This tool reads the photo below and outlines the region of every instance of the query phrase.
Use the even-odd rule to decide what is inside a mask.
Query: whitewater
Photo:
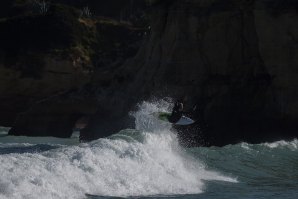
[[[282,141],[255,145],[244,143],[222,147],[199,147],[186,149],[180,146],[175,132],[169,123],[162,122],[153,117],[152,113],[159,111],[170,111],[170,103],[161,100],[157,102],[144,102],[140,104],[138,110],[130,114],[135,117],[135,129],[125,129],[107,138],[99,139],[89,143],[79,143],[76,135],[70,139],[46,138],[34,138],[6,136],[7,130],[3,129],[0,138],[0,198],[47,198],[112,198],[116,197],[135,198],[267,198],[298,198],[298,140],[288,141]]]

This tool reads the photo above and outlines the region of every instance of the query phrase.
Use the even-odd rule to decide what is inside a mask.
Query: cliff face
[[[85,71],[78,65],[74,66],[70,60],[63,60],[48,56],[45,56],[37,58],[44,63],[43,70],[36,75],[42,75],[37,78],[23,76],[23,72],[6,66],[0,65],[1,76],[0,91],[1,95],[0,99],[1,103],[0,107],[2,113],[0,117],[1,125],[6,126],[12,126],[18,114],[37,101],[46,98],[50,95],[56,95],[70,89],[75,89],[80,87],[89,81],[90,77],[87,71]],[[19,62],[16,64],[25,64],[29,67],[34,67],[32,61],[32,56],[30,59],[27,57],[28,60],[24,62]]]
[[[188,97],[187,105],[197,105],[198,111],[193,115],[199,120],[197,125],[204,126],[204,131],[197,135],[197,128],[193,127],[193,135],[185,135],[185,129],[181,128],[181,137],[198,139],[193,144],[197,144],[204,140],[205,145],[224,145],[241,141],[260,142],[297,137],[297,113],[298,97],[296,93],[298,86],[296,65],[298,64],[297,35],[298,27],[296,21],[298,17],[295,5],[292,1],[232,1],[224,2],[215,0],[209,1],[181,0],[177,1],[163,1],[155,2],[152,14],[151,34],[146,43],[135,58],[125,63],[119,73],[128,76],[127,80],[111,89],[124,94],[120,102],[118,93],[110,96],[117,106],[111,106],[110,111],[125,109],[130,102],[154,96],[171,96],[175,98]],[[102,125],[98,123],[88,130],[96,134],[92,129],[101,129]],[[192,126],[187,131],[192,132]]]
[[[0,103],[0,109],[2,113],[0,117],[0,126],[8,126],[12,127],[9,133],[15,135],[46,136],[69,137],[78,122],[84,118],[85,124],[88,117],[96,112],[98,104],[98,91],[109,86],[113,80],[110,74],[129,57],[133,56],[138,48],[143,35],[143,29],[134,27],[130,24],[120,22],[111,18],[99,16],[86,16],[74,7],[64,4],[49,3],[47,12],[41,12],[37,9],[35,4],[29,1],[24,1],[23,5],[12,1],[6,10],[10,10],[9,15],[1,16],[0,21]],[[13,14],[16,10],[21,10],[17,15]]]
[[[187,130],[190,134],[183,133],[186,129],[181,128],[180,136],[186,140],[191,137],[195,140],[193,144],[200,144],[202,139],[206,145],[224,145],[241,141],[260,142],[297,137],[298,105],[298,95],[296,91],[298,87],[298,70],[294,68],[298,63],[298,46],[297,3],[292,1],[264,0],[231,0],[227,1],[215,0],[198,1],[194,0],[179,0],[175,1],[154,1],[152,6],[151,19],[151,27],[149,35],[135,57],[131,59],[124,59],[110,68],[102,67],[95,72],[88,86],[67,96],[81,96],[81,91],[96,101],[93,111],[77,111],[90,117],[88,125],[81,133],[84,139],[90,139],[109,135],[128,125],[128,113],[138,101],[155,96],[170,96],[174,98],[188,97],[186,106],[198,105],[196,111],[192,116],[198,119],[197,124]],[[36,112],[33,107],[24,117],[29,117]],[[72,126],[80,116],[75,115],[71,120]],[[35,120],[32,120],[27,132],[32,132],[33,125]],[[197,126],[203,127],[204,131],[198,133]],[[21,119],[15,126],[21,123],[28,123]],[[60,120],[62,124],[66,117]],[[85,102],[88,97],[80,101]],[[107,56],[109,60],[114,58]]]
[[[26,15],[4,18],[0,19],[0,69],[1,73],[0,94],[0,108],[2,113],[0,117],[1,125],[6,126],[12,126],[19,113],[24,111],[37,101],[62,92],[72,89],[76,89],[87,83],[90,79],[90,71],[92,68],[90,60],[85,59],[85,54],[77,47],[82,41],[75,36],[85,31],[85,35],[89,35],[88,30],[77,21],[75,11],[69,7],[53,6],[47,15],[39,14]]]
[[[204,121],[209,125],[209,132],[204,135],[211,144],[220,145],[241,141],[258,142],[297,136],[297,93],[297,71],[294,66],[297,65],[297,35],[298,27],[295,22],[298,16],[296,8],[291,4],[286,2],[278,7],[269,7],[277,1],[232,1],[224,4],[220,1],[206,1],[201,3],[194,1],[177,1],[170,6],[165,13],[161,12],[160,17],[165,24],[158,23],[156,28],[161,37],[157,36],[155,44],[159,47],[161,59],[152,56],[152,61],[160,60],[157,75],[152,76],[157,85],[161,83],[158,79],[165,79],[169,86],[181,95],[193,96],[192,100],[202,108]],[[174,85],[181,85],[182,89],[178,91]]]

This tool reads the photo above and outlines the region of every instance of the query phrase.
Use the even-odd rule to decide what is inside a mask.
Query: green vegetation
[[[141,40],[144,30],[140,28],[135,28],[129,24],[123,23],[110,18],[91,16],[90,10],[83,15],[81,10],[69,5],[56,3],[46,4],[47,10],[41,11],[35,8],[37,2],[30,0],[17,0],[10,6],[11,10],[18,10],[17,14],[0,19],[0,63],[4,63],[5,67],[13,67],[21,71],[23,77],[31,76],[35,78],[41,74],[44,64],[42,60],[44,56],[49,54],[58,58],[73,60],[87,67],[100,67],[120,65],[127,57],[133,56],[138,48],[137,42]]]
[[[78,21],[79,13],[76,9],[63,5],[56,4],[58,5],[52,5],[47,13],[30,14],[26,13],[27,14],[7,18],[0,22],[0,44],[1,42],[0,50],[1,54],[0,61],[8,67],[15,67],[22,71],[22,75],[25,76],[32,74],[35,78],[42,70],[43,66],[42,57],[46,54],[50,53],[57,55],[55,52],[61,52],[66,51],[82,44],[83,43],[83,39],[88,37],[84,35],[89,33],[84,26]],[[23,60],[25,56],[27,60]]]

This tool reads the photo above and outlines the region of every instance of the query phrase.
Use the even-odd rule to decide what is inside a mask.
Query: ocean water
[[[152,116],[152,112],[169,110],[169,104],[163,101],[153,103],[145,102],[139,105],[139,111],[131,113],[136,119],[135,129],[125,129],[108,138],[96,140],[89,143],[79,143],[76,134],[70,139],[46,138],[34,138],[7,136],[7,129],[0,129],[0,198],[24,198],[29,199],[46,198],[92,198],[96,199],[117,198],[171,198],[188,199],[207,198],[234,199],[285,198],[298,199],[298,140],[258,144],[241,143],[222,147],[211,147],[183,148],[179,145],[174,131],[169,124],[159,121]]]

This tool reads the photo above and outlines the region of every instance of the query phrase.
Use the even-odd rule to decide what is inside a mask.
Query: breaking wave
[[[135,196],[158,195],[189,194],[196,194],[204,192],[205,181],[215,180],[220,181],[237,182],[237,180],[206,168],[204,161],[192,155],[179,146],[175,133],[169,124],[158,121],[151,113],[158,111],[164,111],[169,109],[169,104],[164,101],[154,103],[144,102],[139,105],[139,110],[133,113],[136,120],[136,128],[123,130],[107,138],[98,140],[88,143],[84,143],[67,146],[55,143],[48,144],[8,143],[1,143],[0,148],[0,174],[0,198],[50,198],[82,198],[87,194],[106,196]]]

